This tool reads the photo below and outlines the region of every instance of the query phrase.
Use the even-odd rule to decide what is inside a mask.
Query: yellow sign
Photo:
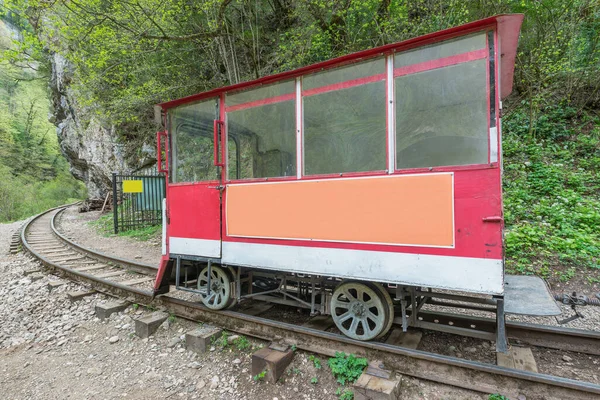
[[[141,180],[125,180],[122,182],[123,188],[123,192],[126,193],[142,193],[143,191],[143,181]]]

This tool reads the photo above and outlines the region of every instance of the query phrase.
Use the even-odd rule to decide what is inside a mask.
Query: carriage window
[[[417,49],[400,53],[395,56],[394,64],[395,68],[416,64],[429,61],[452,56],[486,48],[486,35],[483,31],[476,34],[446,41],[442,43],[425,47],[421,47]]]
[[[339,83],[367,77],[383,73],[385,72],[383,59],[379,58],[374,60],[363,62],[350,64],[349,66],[331,69],[323,72],[316,73],[303,77],[303,90],[308,90]]]
[[[295,93],[295,81],[293,80],[288,81],[275,84],[267,85],[257,88],[240,92],[227,96],[227,107],[238,106],[245,103],[255,102],[255,101],[283,96]]]
[[[397,158],[396,169],[443,166],[450,166],[488,163],[488,118],[486,82],[487,59],[483,58],[477,60],[395,77],[396,143]],[[403,59],[401,54],[395,57],[397,61]],[[400,65],[407,65],[401,61]]]
[[[293,80],[232,95],[226,98],[228,146],[228,179],[240,179],[296,176],[296,131],[295,108],[295,85]]]
[[[171,165],[170,178],[171,182],[192,182],[214,180],[218,179],[218,169],[214,166],[213,153],[213,122],[216,117],[216,100],[212,100],[178,107],[169,111],[171,142]]]
[[[386,111],[385,62],[382,57],[376,60],[348,66],[320,73],[303,78],[303,118],[304,140],[304,163],[306,175],[372,171],[381,171],[386,169]],[[361,81],[347,82],[359,78],[365,78]]]

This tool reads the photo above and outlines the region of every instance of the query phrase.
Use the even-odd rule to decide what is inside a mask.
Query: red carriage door
[[[169,110],[170,146],[171,151],[168,196],[169,223],[168,228],[169,252],[172,256],[177,255],[194,256],[207,259],[212,258],[217,259],[221,257],[221,168],[220,133],[221,125],[218,120],[218,102],[216,98],[182,106]]]

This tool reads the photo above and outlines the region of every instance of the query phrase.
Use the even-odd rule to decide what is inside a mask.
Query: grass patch
[[[90,226],[94,227],[99,234],[106,237],[116,236],[121,237],[128,237],[140,241],[146,241],[160,236],[162,227],[161,225],[150,226],[134,230],[122,231],[115,235],[114,232],[114,226],[113,213],[100,216],[97,220],[89,222]]]

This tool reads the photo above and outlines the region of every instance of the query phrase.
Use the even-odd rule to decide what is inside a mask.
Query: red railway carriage
[[[434,288],[488,295],[479,297],[502,311],[505,279],[503,264],[503,221],[501,179],[501,100],[510,94],[522,15],[500,15],[402,42],[348,55],[304,68],[160,104],[166,130],[158,134],[160,166],[168,176],[164,230],[163,257],[155,285],[156,294],[165,293],[173,282],[177,289],[197,292],[207,308],[221,309],[248,298],[307,307],[314,313],[331,314],[338,328],[349,336],[366,341],[386,334],[399,307],[404,327],[424,325],[416,317],[420,306],[431,299]]]

